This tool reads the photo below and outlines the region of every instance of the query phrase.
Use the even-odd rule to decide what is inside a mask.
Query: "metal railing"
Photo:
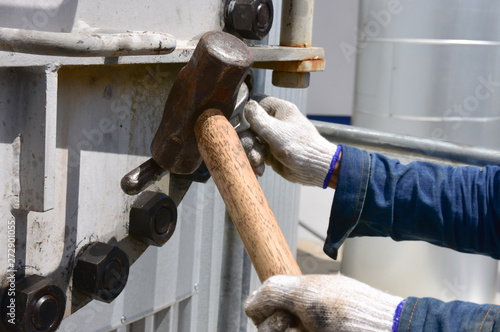
[[[407,160],[426,160],[441,163],[461,164],[466,165],[482,166],[495,164],[500,166],[500,151],[481,147],[473,146],[435,139],[391,133],[347,125],[335,124],[318,121],[312,121],[322,136],[332,142],[337,144],[341,143],[351,145],[355,147],[393,156]]]

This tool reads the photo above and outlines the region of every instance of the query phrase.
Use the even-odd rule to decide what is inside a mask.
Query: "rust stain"
[[[303,60],[301,61],[284,61],[280,62],[276,61],[272,62],[258,62],[254,63],[254,68],[275,70],[287,72],[312,72],[323,71],[325,67],[325,62],[324,58],[317,57],[317,58]]]
[[[299,44],[285,45],[289,47],[306,48],[310,47],[312,46],[308,43],[301,43]]]

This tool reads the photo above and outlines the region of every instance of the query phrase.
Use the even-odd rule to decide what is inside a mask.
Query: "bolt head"
[[[260,40],[267,36],[272,26],[273,20],[273,5],[272,0],[237,0],[233,1],[230,1],[226,10],[226,26],[229,31],[235,33],[243,38],[255,40]]]
[[[162,193],[154,192],[143,192],[134,203],[131,208],[130,214],[129,233],[132,236],[149,245],[157,246],[161,246],[168,241],[173,234],[175,230],[177,218],[177,208],[175,202],[168,196]]]
[[[121,262],[114,258],[106,263],[105,271],[102,277],[102,284],[104,290],[111,291],[119,286],[120,279],[116,277],[123,275],[123,267]]]
[[[172,220],[172,215],[171,211],[167,208],[163,206],[161,206],[156,212],[155,216],[154,217],[154,222],[155,230],[157,234],[162,235],[168,232],[169,232],[170,228],[172,224],[170,221]]]
[[[122,291],[127,283],[129,271],[129,260],[127,254],[118,247],[103,243],[98,242],[86,247],[77,260],[73,273],[73,288],[87,295],[94,299],[108,303],[112,302]]]
[[[266,30],[270,22],[270,8],[265,4],[263,3],[259,3],[257,9],[257,28],[260,30]]]
[[[58,306],[57,301],[52,294],[45,294],[36,301],[34,308],[34,312],[32,316],[32,320],[33,326],[42,331],[44,331],[50,327],[56,319],[58,311],[57,312]]]
[[[66,298],[64,292],[49,278],[37,275],[32,275],[23,279],[16,283],[15,297],[15,325],[9,322],[8,310],[3,310],[2,316],[6,331],[12,331],[49,332],[57,330],[63,318],[66,304]],[[2,308],[6,308],[11,303],[11,299],[6,290],[3,297]]]

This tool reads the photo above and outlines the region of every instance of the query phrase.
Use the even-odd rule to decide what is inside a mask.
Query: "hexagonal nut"
[[[129,234],[135,237],[146,244],[156,246],[161,246],[168,241],[173,234],[175,230],[177,218],[177,207],[174,201],[168,196],[162,193],[146,191],[142,193],[132,205],[129,215],[130,219],[129,226]]]
[[[129,260],[127,254],[119,248],[105,243],[98,242],[86,247],[77,260],[73,273],[73,288],[96,300],[108,303],[112,302],[124,289],[128,279],[129,271]]]
[[[274,12],[272,0],[233,0],[228,2],[226,9],[226,14],[225,19],[226,27],[229,31],[237,34],[244,38],[255,40],[260,40],[267,36],[272,26]]]
[[[56,331],[60,324],[64,315],[66,303],[66,298],[64,292],[49,278],[38,275],[31,275],[16,283],[14,287],[11,283],[5,290],[2,297],[2,316],[4,327],[1,331],[22,331],[37,332],[41,331],[45,332]]]

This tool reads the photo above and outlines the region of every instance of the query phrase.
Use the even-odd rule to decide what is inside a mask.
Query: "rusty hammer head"
[[[201,163],[202,159],[198,150],[194,129],[197,118],[206,110],[212,108],[219,109],[228,119],[231,115],[235,106],[238,91],[253,63],[253,59],[249,50],[241,40],[227,33],[215,31],[204,34],[197,45],[189,62],[182,68],[175,81],[167,99],[162,120],[151,144],[151,151],[153,158],[162,168],[176,174],[192,174]]]

